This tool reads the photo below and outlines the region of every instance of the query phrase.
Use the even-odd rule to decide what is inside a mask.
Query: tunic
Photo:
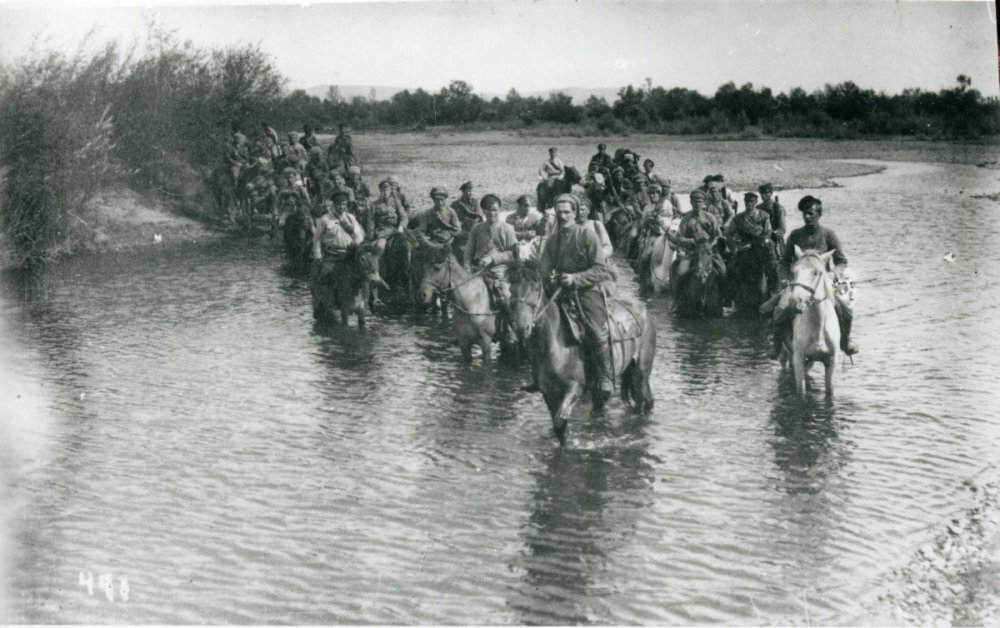
[[[453,209],[444,206],[440,211],[432,208],[425,213],[423,217],[423,232],[433,241],[440,244],[448,243],[453,239],[454,235],[462,230],[460,222]]]
[[[706,205],[703,211],[714,215],[722,226],[726,226],[732,219],[734,215],[734,211],[728,201],[723,198],[718,203],[714,203],[709,199],[706,200]]]
[[[458,217],[463,230],[470,231],[477,223],[483,221],[484,217],[478,209],[478,203],[475,198],[471,198],[467,201],[460,197],[451,204],[451,208]]]
[[[495,225],[487,222],[479,223],[473,227],[466,245],[464,257],[467,263],[475,263],[485,256],[489,255],[494,263],[499,262],[509,261],[514,259],[517,240],[513,227],[509,223],[497,221]]]
[[[783,238],[786,231],[786,215],[784,207],[774,199],[769,203],[761,203],[756,207],[768,213],[773,233],[780,235]]]
[[[560,178],[564,175],[565,169],[563,162],[557,157],[544,162],[539,171],[540,177],[544,179]]]
[[[768,214],[762,210],[754,209],[737,215],[725,230],[725,235],[731,240],[735,247],[746,245],[758,240],[770,238],[771,229]]]
[[[365,226],[365,232],[368,240],[372,241],[389,237],[401,224],[404,228],[409,220],[404,210],[390,197],[388,202],[379,199],[372,204],[366,215]]]
[[[314,236],[313,258],[321,259],[320,251],[331,253],[342,251],[352,244],[361,244],[364,240],[364,233],[354,216],[345,211],[339,219],[331,213],[326,214],[317,219]],[[348,223],[350,227],[345,227],[344,222]]]
[[[691,251],[696,245],[698,240],[704,240],[713,241],[721,235],[719,222],[715,215],[702,210],[698,212],[693,211],[685,215],[679,226],[677,237],[678,243],[686,249]]]
[[[559,273],[575,273],[576,286],[582,290],[595,288],[608,278],[605,257],[598,237],[593,228],[573,223],[573,224],[556,228],[555,232],[547,239],[540,261],[543,276],[548,277],[552,271]]]
[[[507,216],[506,222],[514,228],[517,241],[523,241],[530,240],[538,235],[538,227],[542,220],[542,215],[534,209],[530,209],[525,215],[521,216],[516,212]]]

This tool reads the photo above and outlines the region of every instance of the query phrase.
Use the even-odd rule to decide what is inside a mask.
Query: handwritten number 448
[[[97,586],[98,590],[103,591],[108,601],[115,601],[115,595],[114,578],[112,574],[99,574],[97,582]],[[91,572],[80,572],[78,582],[80,586],[86,587],[89,595],[93,596],[94,592],[94,574]],[[127,576],[120,576],[118,579],[118,592],[119,598],[123,601],[128,601],[130,590]]]

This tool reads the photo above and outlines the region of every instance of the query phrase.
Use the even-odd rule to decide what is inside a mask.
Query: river
[[[886,163],[882,173],[838,180],[840,188],[779,192],[793,228],[802,225],[794,202],[806,191],[824,199],[824,224],[838,232],[860,283],[855,334],[862,353],[837,368],[835,397],[795,401],[790,377],[767,358],[764,327],[732,317],[711,321],[677,321],[665,296],[647,302],[657,320],[658,348],[652,383],[657,407],[647,420],[628,416],[616,402],[605,416],[592,418],[585,404],[575,410],[566,447],[557,446],[542,399],[517,390],[526,375],[504,366],[463,365],[444,321],[411,315],[373,316],[367,330],[315,328],[306,283],[282,270],[282,253],[249,240],[75,260],[33,277],[8,277],[3,283],[0,384],[0,621],[54,623],[409,623],[844,624],[900,621],[888,599],[907,585],[893,575],[948,522],[976,504],[975,486],[1000,458],[997,309],[1000,293],[1000,223],[997,202],[974,196],[997,191],[997,171],[959,165]],[[822,390],[821,366],[811,379]]]

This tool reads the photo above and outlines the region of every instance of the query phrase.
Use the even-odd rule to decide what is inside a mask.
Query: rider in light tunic
[[[516,201],[516,208],[515,212],[507,216],[506,222],[514,228],[516,238],[518,242],[529,241],[539,235],[539,226],[543,219],[542,214],[530,207],[528,199],[526,195],[521,195]]]
[[[798,208],[806,225],[791,232],[779,265],[779,274],[786,282],[791,268],[796,259],[795,252],[797,246],[802,252],[810,248],[818,253],[834,251],[833,260],[835,267],[835,281],[843,280],[848,262],[839,240],[833,231],[823,227],[819,223],[822,213],[821,200],[808,194],[799,201]],[[766,312],[773,308],[773,328],[774,340],[770,356],[773,359],[777,358],[785,340],[791,332],[791,324],[795,311],[794,305],[791,301],[791,290],[787,288],[760,307],[762,312]],[[853,316],[849,303],[835,296],[834,304],[841,332],[841,348],[848,356],[858,353],[858,347],[850,338]]]
[[[506,308],[510,290],[505,279],[505,267],[494,265],[514,260],[517,243],[517,237],[513,227],[509,224],[499,220],[501,201],[496,195],[486,194],[480,202],[487,221],[478,223],[472,228],[464,253],[464,259],[471,268],[489,267],[483,276],[495,300],[502,308]]]

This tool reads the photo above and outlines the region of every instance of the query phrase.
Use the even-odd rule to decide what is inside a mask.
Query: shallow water
[[[616,402],[603,418],[577,407],[566,448],[556,446],[542,399],[516,390],[525,375],[505,366],[462,365],[447,324],[432,317],[374,316],[367,330],[315,328],[306,284],[283,271],[281,254],[253,241],[72,262],[34,278],[10,278],[3,284],[0,443],[0,620],[16,622],[299,623],[856,623],[892,621],[892,610],[881,594],[898,586],[890,575],[971,499],[963,484],[1000,457],[1000,416],[995,388],[1000,348],[995,332],[1000,278],[1000,228],[996,202],[972,196],[998,190],[998,173],[973,167],[898,163],[879,174],[840,180],[843,187],[813,191],[825,201],[824,224],[837,232],[860,282],[855,335],[863,353],[837,370],[835,399],[794,400],[790,378],[767,358],[763,326],[736,319],[676,321],[664,296],[648,301],[658,324],[654,414],[645,420],[628,416]],[[801,225],[793,201],[801,191],[780,193],[794,227]],[[100,587],[101,574],[111,575],[109,592]],[[822,390],[821,368],[811,379]]]

